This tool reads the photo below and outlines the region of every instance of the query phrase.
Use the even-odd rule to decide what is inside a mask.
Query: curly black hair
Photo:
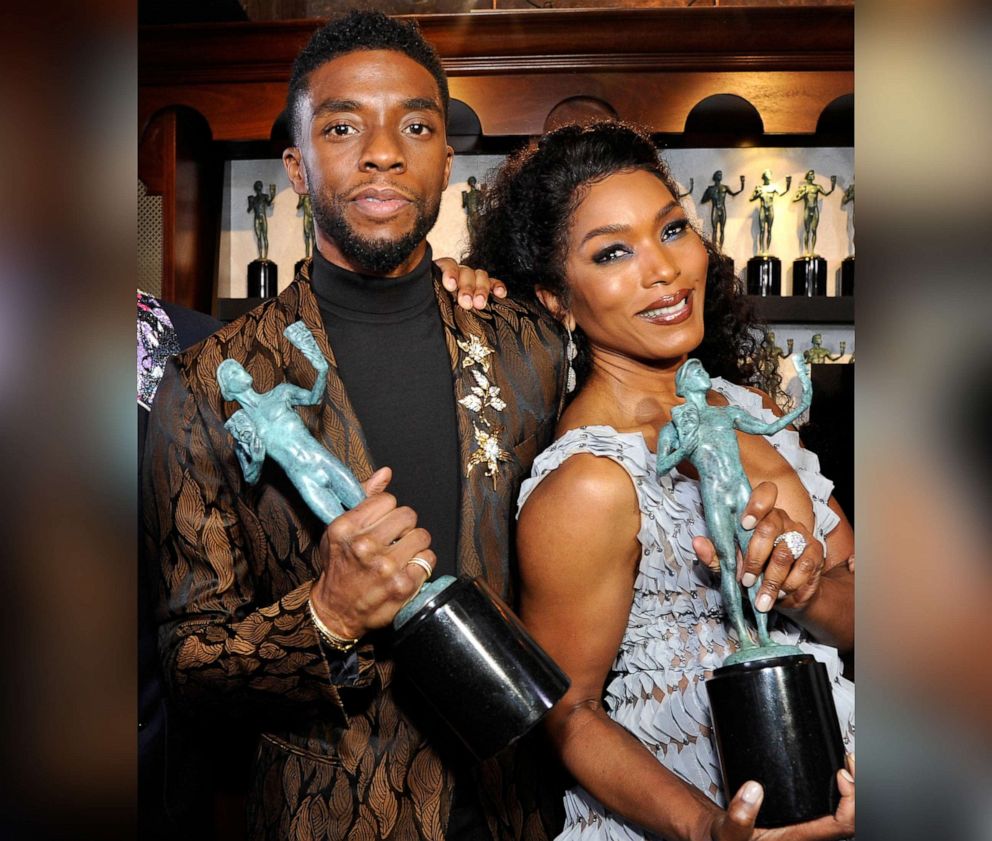
[[[679,194],[670,172],[646,132],[612,119],[583,126],[569,125],[555,130],[506,159],[501,166],[487,177],[488,186],[464,261],[467,265],[484,266],[490,274],[503,280],[514,295],[535,301],[538,288],[552,292],[567,306],[570,294],[564,272],[570,219],[592,185],[616,172],[646,171],[658,177],[675,197]],[[738,291],[738,283],[727,260],[721,257],[712,242],[702,237],[709,260],[704,308],[705,338],[691,355],[701,361],[712,376],[721,376],[735,383],[769,385],[761,364],[763,331],[746,299]],[[585,339],[579,329],[574,333],[579,352],[575,365],[579,380],[588,373],[589,361]],[[779,391],[781,381],[771,383],[771,391]]]
[[[310,73],[334,58],[360,50],[393,50],[404,54],[421,65],[434,76],[440,93],[443,115],[447,117],[450,98],[447,78],[440,59],[434,47],[425,40],[416,22],[395,20],[378,11],[353,10],[344,15],[332,19],[314,34],[295,60],[290,78],[286,110],[290,123],[293,142],[298,144],[301,139],[302,127],[299,116],[299,102],[308,93]]]

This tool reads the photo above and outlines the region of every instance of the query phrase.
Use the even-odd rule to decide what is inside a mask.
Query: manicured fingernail
[[[757,523],[757,519],[752,515],[748,514],[743,517],[741,521],[741,526],[746,530],[753,530]]]
[[[766,593],[762,593],[756,600],[756,609],[762,612],[767,612],[772,606],[772,597]]]
[[[475,296],[474,301],[476,307],[481,308],[485,306],[487,299],[484,295],[479,294]]]
[[[841,769],[840,772],[843,777],[852,784],[856,782],[854,778],[847,769]]]
[[[494,294],[502,298],[506,297],[508,291],[503,287],[495,287]]]
[[[744,785],[742,792],[742,798],[746,803],[755,804],[761,800],[762,794],[762,788],[760,784],[754,781],[750,781]]]
[[[459,304],[465,308],[471,308],[472,304],[472,297],[469,293],[464,293],[459,296]]]
[[[742,585],[746,588],[752,587],[757,579],[755,575],[751,573],[745,573],[742,577],[741,581]]]

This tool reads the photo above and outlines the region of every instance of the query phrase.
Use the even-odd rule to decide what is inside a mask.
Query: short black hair
[[[425,40],[416,22],[393,19],[378,11],[354,10],[332,19],[314,34],[295,60],[290,78],[286,112],[289,118],[293,144],[300,142],[302,127],[299,120],[299,103],[309,89],[309,77],[312,72],[334,58],[361,50],[393,50],[404,54],[422,66],[435,77],[440,95],[443,114],[447,119],[450,98],[447,78],[440,59],[434,47]]]

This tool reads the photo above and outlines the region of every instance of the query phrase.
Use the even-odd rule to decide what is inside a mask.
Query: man
[[[294,144],[283,156],[295,192],[312,196],[317,249],[298,277],[283,293],[175,359],[159,387],[145,460],[146,526],[161,562],[161,651],[175,697],[194,709],[220,709],[255,722],[262,733],[248,809],[250,835],[257,838],[540,839],[546,834],[534,800],[537,769],[507,756],[474,770],[393,670],[389,651],[391,618],[425,579],[417,557],[441,573],[481,574],[503,596],[510,596],[509,531],[518,485],[536,452],[550,442],[566,375],[561,334],[544,315],[513,302],[495,302],[485,314],[455,307],[438,281],[425,236],[436,219],[453,152],[446,142],[447,83],[438,58],[413,25],[370,12],[354,12],[318,31],[294,64],[288,103]],[[298,409],[307,428],[363,482],[368,498],[324,528],[277,465],[267,460],[255,485],[245,482],[225,422],[238,407],[223,400],[215,372],[226,357],[242,364],[260,392],[285,382],[311,388],[315,369],[282,334],[296,320],[304,321],[330,365],[321,405]]]

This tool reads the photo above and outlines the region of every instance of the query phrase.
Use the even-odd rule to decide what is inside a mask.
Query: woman
[[[547,719],[552,742],[578,785],[567,793],[564,838],[842,838],[853,834],[854,783],[848,770],[839,773],[842,802],[836,815],[782,830],[752,830],[762,788],[747,782],[724,811],[703,680],[740,644],[736,634],[725,627],[714,548],[705,535],[697,478],[685,462],[659,478],[654,471],[656,441],[676,405],[675,373],[690,356],[699,358],[713,377],[710,405],[735,404],[770,421],[778,411],[770,397],[742,386],[757,375],[758,347],[735,293],[735,279],[686,219],[673,182],[647,136],[617,122],[559,129],[505,163],[490,187],[467,263],[486,266],[518,295],[535,295],[568,330],[581,385],[559,422],[557,441],[538,457],[521,491],[518,536],[522,619],[572,680],[571,689]],[[757,608],[768,613],[775,642],[796,643],[828,664],[848,749],[853,749],[853,685],[841,678],[837,651],[853,648],[853,533],[813,455],[802,449],[795,431],[785,430],[771,437],[740,436],[744,469],[755,487],[741,524],[754,532],[739,574],[745,587],[765,573]],[[792,530],[804,535],[809,545],[797,560],[773,538]]]

